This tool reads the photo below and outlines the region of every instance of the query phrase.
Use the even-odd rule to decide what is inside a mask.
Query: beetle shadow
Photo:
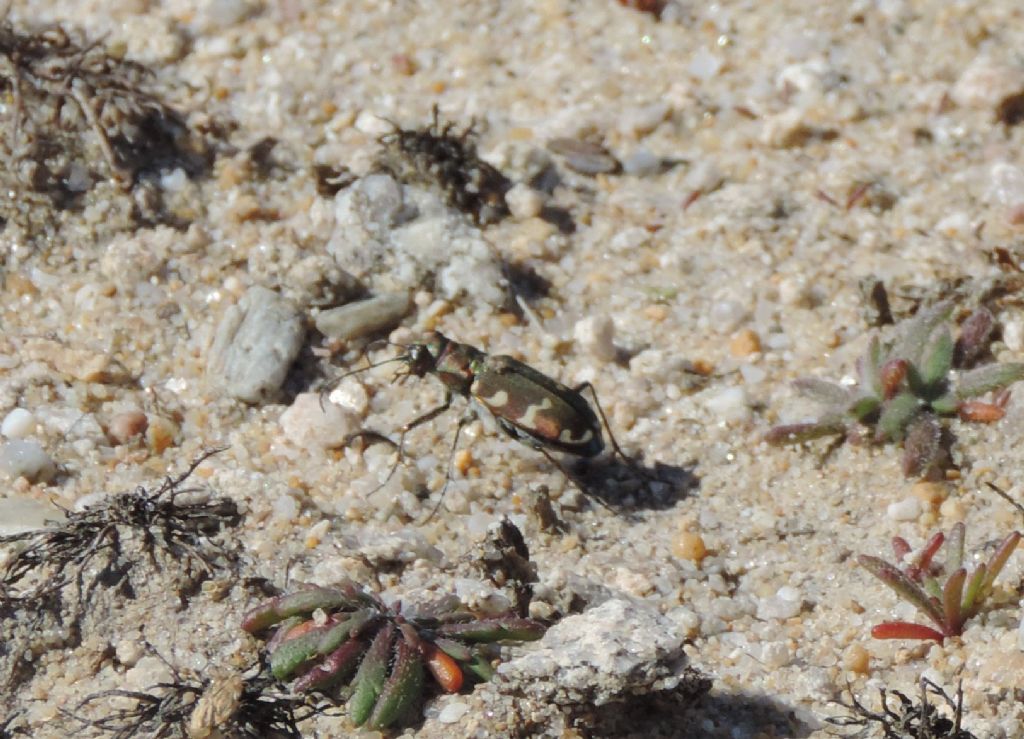
[[[694,472],[696,462],[686,466],[669,464],[657,461],[650,464],[634,459],[624,460],[616,455],[606,455],[600,458],[579,460],[566,471],[571,481],[586,494],[596,499],[604,506],[616,511],[637,510],[663,510],[671,507],[699,487],[700,479]]]

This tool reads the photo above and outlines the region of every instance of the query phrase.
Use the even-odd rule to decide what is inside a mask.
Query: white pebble
[[[280,422],[284,437],[297,446],[324,449],[342,446],[349,435],[357,430],[358,422],[355,414],[329,401],[325,401],[322,407],[319,393],[304,393],[297,396],[292,405],[281,414]]]
[[[716,75],[723,65],[723,60],[718,56],[709,52],[706,48],[701,48],[695,53],[687,67],[687,72],[700,80],[707,80]]]
[[[908,497],[891,504],[887,507],[887,514],[889,518],[898,521],[909,521],[916,520],[919,516],[921,512],[920,501],[915,497]]]
[[[735,301],[729,300],[722,300],[714,303],[711,308],[709,316],[713,329],[720,333],[731,333],[747,315],[747,310],[741,305]]]
[[[544,198],[542,194],[523,183],[518,183],[506,193],[505,199],[511,213],[516,219],[525,219],[538,216],[542,211],[544,204]]]
[[[629,175],[640,177],[647,176],[658,173],[662,166],[662,159],[645,148],[640,148],[635,150],[623,159],[622,164],[624,172]]]
[[[10,439],[20,439],[30,434],[34,431],[36,422],[32,413],[22,408],[15,408],[9,412],[0,425],[0,435]]]
[[[0,447],[0,476],[13,480],[23,476],[31,483],[46,482],[52,479],[56,473],[56,465],[39,443],[32,440],[13,440]]]
[[[469,709],[468,703],[460,701],[447,703],[438,715],[438,722],[446,724],[451,724],[460,721]]]
[[[363,110],[358,115],[355,121],[354,126],[357,130],[365,134],[378,137],[391,132],[393,127],[387,120],[367,110]]]
[[[741,422],[746,420],[750,417],[750,413],[747,394],[742,386],[724,388],[704,398],[704,404],[707,409],[721,420],[728,422]]]
[[[798,615],[802,608],[802,599],[798,591],[790,586],[784,586],[774,595],[760,600],[757,609],[757,617],[763,620],[792,618]]]
[[[277,520],[292,521],[296,519],[299,509],[298,502],[291,496],[287,494],[283,494],[273,501],[272,508],[272,517]]]
[[[575,324],[574,331],[575,340],[594,357],[606,362],[615,359],[617,352],[614,342],[614,324],[611,318],[607,316],[590,316],[579,321]]]
[[[662,100],[648,105],[637,107],[631,107],[624,110],[618,124],[618,128],[624,135],[642,136],[650,133],[666,118],[670,110],[669,105]]]
[[[1015,352],[1018,352],[1024,349],[1024,321],[1020,318],[1016,318],[1005,321],[1002,328],[1002,338],[1008,349]]]
[[[741,364],[739,370],[745,385],[752,385],[760,383],[767,377],[767,373],[764,369],[752,364]]]
[[[988,198],[1003,206],[1014,207],[1024,202],[1024,171],[1015,165],[1005,161],[1000,161],[993,164],[989,171],[989,179]]]
[[[959,105],[967,107],[985,108],[997,106],[1003,99],[1024,89],[1024,68],[997,59],[983,52],[968,65],[951,90],[951,98]]]

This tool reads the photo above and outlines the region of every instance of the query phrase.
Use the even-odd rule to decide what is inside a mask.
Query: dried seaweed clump
[[[283,695],[274,689],[274,681],[261,673],[246,677],[233,672],[217,679],[187,680],[177,677],[173,682],[157,684],[145,691],[107,690],[88,696],[70,711],[63,711],[64,715],[74,721],[117,739],[129,739],[140,736],[159,737],[187,737],[191,739],[213,739],[217,737],[303,739],[297,724],[319,711],[303,696]],[[81,715],[107,699],[115,704],[102,716],[95,719]]]
[[[0,108],[5,118],[0,136],[0,185],[18,196],[0,207],[0,219],[19,222],[41,220],[41,214],[24,213],[48,203],[49,209],[63,210],[80,204],[83,196],[102,180],[111,177],[126,189],[138,185],[141,175],[179,167],[194,176],[210,164],[181,117],[154,93],[152,71],[58,25],[40,30],[20,29],[7,22],[0,24],[0,82],[4,103]]]
[[[900,691],[880,689],[880,710],[876,712],[865,707],[851,691],[851,704],[841,704],[851,711],[852,715],[829,717],[824,720],[834,726],[856,729],[856,733],[843,736],[874,736],[881,730],[883,739],[978,739],[975,735],[961,727],[963,713],[962,706],[962,689],[958,689],[955,703],[943,689],[925,678],[920,682],[921,696],[917,703]],[[942,699],[952,716],[943,715],[938,706],[928,701],[930,694]]]
[[[378,167],[389,172],[399,181],[438,189],[451,207],[471,216],[477,225],[487,225],[498,222],[510,214],[504,195],[513,185],[500,171],[480,158],[477,153],[474,129],[472,125],[459,132],[452,122],[441,123],[436,105],[431,124],[421,128],[404,129],[396,125],[393,131],[379,138],[382,149],[377,161]]]
[[[952,438],[946,418],[957,415],[963,421],[992,422],[1002,419],[1009,396],[1008,386],[1024,378],[1024,363],[981,363],[988,350],[994,328],[994,316],[984,307],[975,311],[964,321],[955,341],[947,324],[955,306],[949,300],[922,311],[901,325],[895,339],[887,345],[873,336],[866,354],[858,361],[856,385],[848,386],[806,377],[795,382],[798,390],[825,405],[825,412],[815,420],[773,427],[766,438],[772,443],[795,443],[826,436],[878,443],[896,442],[904,446],[903,467],[905,475],[936,479],[950,463],[949,448]],[[990,403],[978,399],[989,393],[995,394]]]

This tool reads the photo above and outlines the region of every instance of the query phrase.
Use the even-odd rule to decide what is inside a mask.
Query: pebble
[[[438,715],[437,719],[440,723],[447,724],[455,723],[461,720],[469,710],[470,707],[468,703],[462,701],[448,702]]]
[[[917,497],[911,496],[890,504],[887,508],[887,514],[889,518],[898,521],[912,521],[917,519],[920,515],[922,511],[920,502]]]
[[[953,87],[950,95],[953,101],[962,106],[976,108],[997,108],[1001,102],[1010,96],[1024,91],[1024,67],[999,60],[987,53],[983,52],[969,63]]]
[[[161,453],[173,443],[178,432],[178,428],[176,424],[168,419],[157,416],[148,420],[148,426],[145,432],[145,436],[147,447],[157,454]]]
[[[649,134],[665,120],[671,109],[665,101],[658,101],[647,105],[628,107],[623,111],[617,125],[620,132],[628,136],[639,137]]]
[[[624,174],[640,177],[650,176],[658,173],[662,169],[663,163],[662,158],[643,148],[638,148],[625,157],[622,162]]]
[[[919,481],[914,484],[911,489],[911,494],[920,501],[925,508],[932,510],[938,510],[943,501],[948,497],[948,488],[943,482]]]
[[[709,394],[704,398],[704,404],[707,409],[720,420],[727,422],[741,422],[747,420],[750,416],[748,397],[743,387],[738,386],[722,388]]]
[[[548,142],[548,149],[558,155],[564,157],[565,163],[569,168],[581,174],[593,176],[600,174],[610,174],[620,171],[620,163],[611,153],[600,144],[571,138],[555,138]]]
[[[713,329],[721,333],[728,333],[735,329],[747,316],[747,310],[737,302],[730,300],[722,300],[714,303],[711,307],[709,317]]]
[[[852,644],[845,652],[843,656],[843,664],[844,668],[858,674],[865,675],[870,672],[870,654],[866,648],[860,644]]]
[[[305,327],[301,315],[292,302],[283,298],[273,291],[260,286],[254,286],[247,291],[238,305],[228,309],[218,325],[213,343],[210,349],[207,376],[219,384],[234,398],[249,403],[267,402],[278,392],[292,363],[300,350],[305,336]]]
[[[759,600],[757,608],[757,617],[762,620],[778,619],[782,620],[795,617],[800,614],[802,607],[802,599],[799,591],[791,586],[782,586],[774,595]]]
[[[57,470],[56,465],[44,449],[41,444],[33,440],[14,439],[0,446],[0,476],[13,480],[22,477],[26,478],[30,483],[47,482],[53,479]]]
[[[5,416],[0,427],[0,435],[10,439],[19,439],[31,434],[35,430],[36,420],[31,412],[22,408],[14,408]]]
[[[679,532],[672,545],[673,553],[679,558],[695,562],[699,564],[708,554],[706,546],[702,536],[698,533],[687,531]]]
[[[602,315],[603,316],[590,316],[577,322],[574,327],[574,339],[593,356],[598,359],[606,362],[614,360],[617,355],[617,350],[614,343],[614,323],[610,317]]]
[[[44,527],[48,521],[58,521],[65,518],[64,512],[50,504],[27,498],[12,495],[7,497],[0,497],[0,536],[16,534]]]
[[[734,357],[741,358],[757,353],[761,351],[761,343],[760,338],[756,331],[749,329],[744,329],[733,335],[729,342],[729,348],[730,352]]]
[[[331,339],[345,342],[394,327],[411,310],[412,302],[407,292],[385,293],[366,299],[323,311],[316,316],[315,323],[317,330]]]
[[[321,404],[320,393],[302,393],[297,396],[293,402],[280,416],[281,429],[286,439],[297,446],[322,450],[343,446],[348,436],[358,430],[359,418],[349,410],[326,400]]]
[[[107,429],[109,437],[116,443],[122,445],[127,443],[134,438],[146,432],[149,422],[146,414],[138,410],[134,409],[116,414],[112,417]]]
[[[545,200],[543,194],[523,183],[518,183],[505,194],[505,199],[511,213],[516,219],[525,219],[535,217],[541,214]]]

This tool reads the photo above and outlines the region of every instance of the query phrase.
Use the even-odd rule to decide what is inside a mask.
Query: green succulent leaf
[[[947,327],[944,326],[938,329],[933,339],[926,349],[919,371],[923,386],[924,394],[928,394],[940,383],[944,381],[952,368],[955,343]]]
[[[351,720],[357,726],[361,726],[369,719],[386,680],[388,667],[396,636],[396,628],[389,623],[383,626],[375,636],[361,663],[353,680],[354,689],[347,705]]]
[[[867,555],[860,555],[857,560],[859,564],[893,590],[902,598],[912,604],[941,628],[944,626],[943,612],[937,601],[929,596],[898,568],[880,558]]]
[[[850,389],[842,385],[816,378],[806,377],[795,380],[793,385],[802,395],[824,404],[832,406],[843,406],[849,402],[852,394]]]
[[[947,554],[944,569],[947,572],[952,572],[962,567],[964,558],[966,527],[963,522],[958,522],[952,528],[946,541],[946,548]]]
[[[882,396],[883,392],[880,372],[885,360],[879,338],[876,334],[871,339],[866,353],[858,362],[858,371],[861,387],[863,392],[872,394],[878,397]]]
[[[930,406],[933,411],[940,415],[951,415],[957,413],[961,400],[954,392],[946,392],[930,402]]]
[[[270,656],[271,672],[279,679],[285,679],[309,660],[329,654],[336,649],[352,635],[358,634],[360,629],[375,615],[373,611],[367,609],[357,612],[343,620],[312,629],[298,637],[283,642]]]
[[[496,617],[466,623],[446,624],[439,627],[438,633],[449,637],[467,641],[488,643],[508,640],[523,641],[533,641],[539,639],[544,635],[546,627],[538,621],[516,617]]]
[[[964,620],[974,616],[982,602],[982,592],[988,569],[984,562],[974,572],[965,590],[961,607]]]
[[[846,424],[837,419],[824,419],[818,421],[775,426],[768,431],[765,438],[770,444],[796,444],[828,436],[835,436],[845,432]]]
[[[999,546],[992,556],[989,562],[985,579],[980,596],[982,598],[986,597],[991,591],[995,580],[1018,545],[1022,536],[1020,532],[1015,531],[1010,533]]]
[[[964,618],[961,610],[963,590],[967,575],[965,568],[959,568],[949,576],[943,589],[942,599],[945,622],[944,632],[949,635],[959,635],[962,631]]]
[[[490,660],[484,655],[479,653],[475,653],[471,661],[462,663],[465,669],[484,681],[488,681],[494,676],[495,672]]]
[[[852,404],[849,406],[848,413],[858,421],[863,422],[878,410],[881,405],[881,400],[876,396],[860,396],[854,400]]]
[[[295,692],[305,692],[316,689],[321,690],[343,682],[353,673],[359,663],[360,658],[368,646],[364,640],[357,638],[351,638],[331,653],[320,663],[296,680],[292,687]]]
[[[991,391],[1000,390],[1015,382],[1024,379],[1024,363],[996,363],[982,366],[964,373],[960,375],[956,390],[957,395],[961,400],[980,396]]]
[[[911,421],[920,411],[922,407],[921,401],[914,395],[908,392],[903,392],[884,403],[878,422],[875,437],[877,441],[894,440],[902,440]]]
[[[423,658],[419,650],[405,638],[399,638],[395,658],[390,674],[384,684],[367,724],[369,728],[382,729],[392,725],[402,719],[419,699],[424,687],[424,667]]]
[[[927,309],[920,311],[912,318],[903,324],[901,331],[888,355],[892,359],[906,359],[914,366],[920,366],[935,330],[950,317],[953,309],[953,301],[943,301]]]
[[[441,637],[433,639],[436,646],[457,661],[464,662],[471,660],[473,657],[473,651],[466,645],[454,640]]]
[[[287,618],[298,615],[307,615],[318,609],[330,610],[355,608],[358,604],[349,594],[338,588],[310,587],[288,594],[276,597],[248,611],[243,618],[242,628],[249,633],[257,633]]]

